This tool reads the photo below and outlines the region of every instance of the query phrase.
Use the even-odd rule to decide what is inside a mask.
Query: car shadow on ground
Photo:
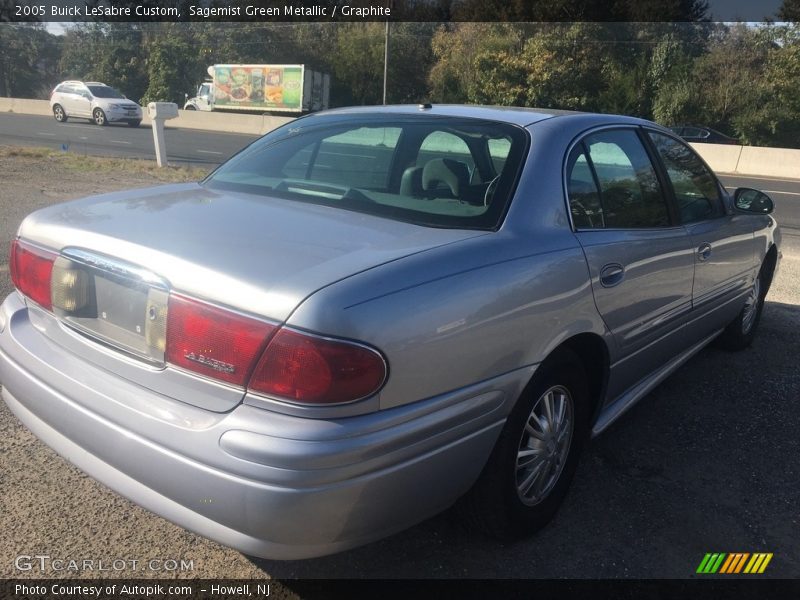
[[[800,488],[800,472],[797,468],[799,417],[800,377],[796,362],[800,352],[800,305],[767,302],[758,336],[751,348],[734,354],[712,346],[700,352],[587,447],[568,498],[553,522],[534,537],[515,543],[502,543],[466,530],[450,510],[387,539],[335,555],[303,561],[275,561],[249,557],[253,563],[274,578],[432,578],[691,577],[706,551],[775,551],[772,575],[800,577],[800,545],[797,541],[796,491]]]

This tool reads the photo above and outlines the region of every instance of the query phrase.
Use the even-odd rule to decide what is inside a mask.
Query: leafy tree
[[[28,98],[46,97],[53,85],[56,78],[56,67],[60,49],[58,39],[48,32],[41,23],[14,23],[0,25],[0,96]]]
[[[141,99],[147,87],[146,53],[144,24],[136,23],[110,23],[82,23],[71,26],[64,35],[63,48],[60,64],[62,79],[97,80],[117,88],[129,97],[137,101]]]
[[[778,15],[779,19],[783,21],[800,21],[800,0],[784,0],[779,10]]]

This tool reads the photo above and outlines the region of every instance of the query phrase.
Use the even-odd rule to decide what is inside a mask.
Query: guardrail
[[[800,149],[791,149],[711,144],[700,143],[691,145],[715,171],[719,173],[800,179]],[[187,111],[181,110],[178,118],[170,121],[168,127],[175,128],[195,129],[256,135],[262,135],[292,120],[292,117],[279,117],[267,115],[251,115],[217,112]],[[48,101],[11,98],[0,98],[0,112],[11,112],[38,115],[52,115]],[[143,123],[150,124],[146,111]]]

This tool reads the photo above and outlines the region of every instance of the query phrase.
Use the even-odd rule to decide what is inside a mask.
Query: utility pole
[[[387,86],[388,70],[389,48],[389,21],[387,18],[385,25],[385,33],[384,56],[383,90],[383,105],[387,105]]]

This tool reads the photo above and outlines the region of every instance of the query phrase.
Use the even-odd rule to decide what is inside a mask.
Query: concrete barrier
[[[800,179],[800,149],[792,149],[695,143],[691,145],[709,165],[715,172],[760,177],[768,177]]]
[[[209,112],[180,110],[178,118],[168,122],[168,127],[175,128],[196,129],[255,135],[262,135],[288,122],[292,121],[294,117],[279,117],[267,115],[255,115],[219,112]]]
[[[256,115],[216,112],[187,111],[181,110],[177,119],[172,120],[167,123],[167,128],[195,129],[255,135],[262,135],[294,119],[292,117],[280,117],[268,115]],[[10,98],[0,98],[0,113],[9,112],[23,114],[52,116],[52,111],[48,100],[41,100]],[[144,111],[143,124],[147,125],[151,124],[146,110]]]
[[[737,167],[742,150],[742,146],[700,143],[690,143],[695,150],[715,172],[726,173],[732,173],[736,172]]]
[[[49,105],[49,101],[45,100],[22,99],[14,98],[6,98],[0,97],[0,112],[8,112],[24,114],[39,115],[53,115]]]
[[[737,167],[737,172],[743,174],[754,174],[766,176],[800,179],[800,150],[791,149],[751,147],[744,146]]]

